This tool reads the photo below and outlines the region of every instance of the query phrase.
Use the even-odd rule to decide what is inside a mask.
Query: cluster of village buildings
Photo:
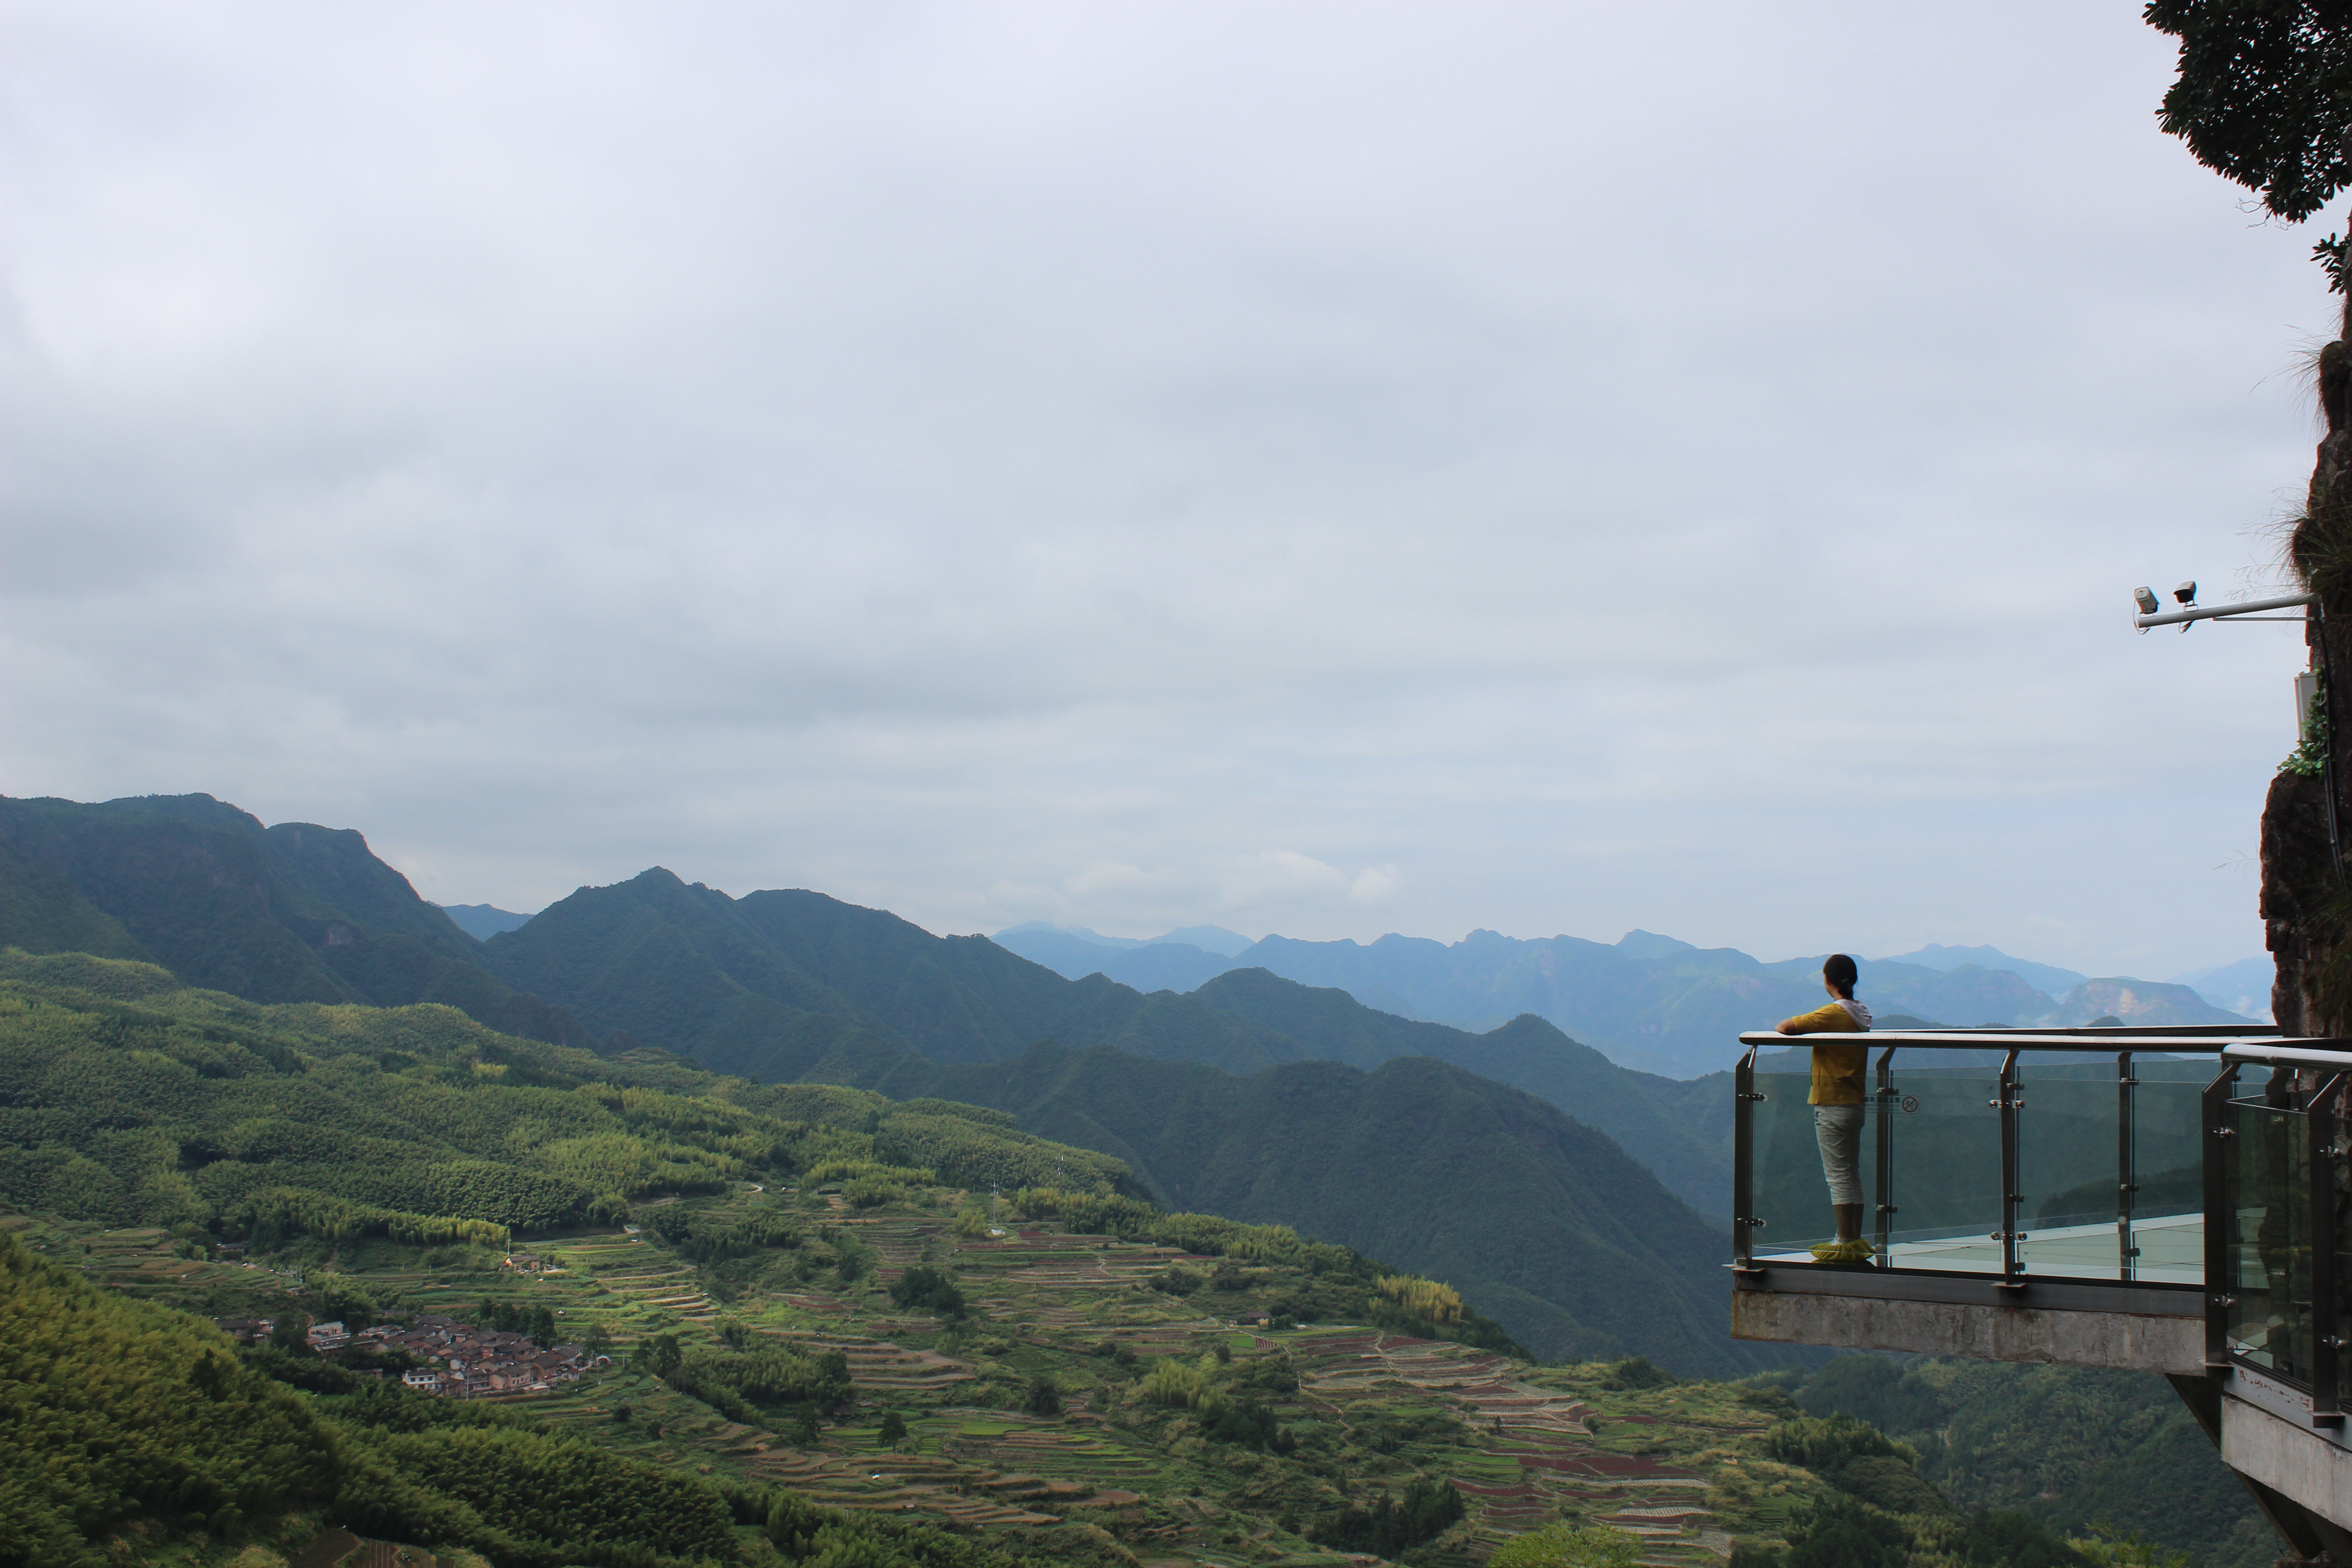
[[[580,1345],[540,1347],[528,1335],[489,1329],[446,1316],[425,1314],[404,1324],[379,1324],[351,1332],[341,1321],[313,1322],[306,1332],[313,1352],[326,1357],[354,1344],[380,1352],[403,1352],[415,1363],[400,1374],[404,1384],[417,1391],[457,1397],[518,1396],[547,1393],[561,1384],[575,1381],[593,1364]],[[268,1341],[276,1322],[267,1319],[222,1319],[216,1325],[245,1344]]]

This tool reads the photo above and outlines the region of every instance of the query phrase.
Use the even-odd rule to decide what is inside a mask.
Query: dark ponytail
[[[1851,998],[1858,977],[1858,969],[1855,960],[1843,953],[1832,953],[1825,962],[1822,972],[1824,980],[1841,997]]]

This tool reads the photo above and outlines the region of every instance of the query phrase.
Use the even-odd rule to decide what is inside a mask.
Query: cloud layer
[[[2030,6],[1090,5],[176,7],[20,5],[5,25],[5,517],[1,790],[80,797],[205,789],[263,815],[359,826],[432,898],[525,909],[656,862],[730,889],[809,885],[959,931],[1041,917],[1139,933],[1201,921],[1302,936],[1663,931],[1771,955],[1977,941],[2091,971],[2163,973],[2259,950],[2252,858],[2263,788],[2293,741],[2291,626],[2130,635],[2127,590],[2198,574],[2211,596],[2275,581],[2271,523],[2306,477],[2313,430],[2294,366],[2330,310],[2303,234],[2262,226],[2152,123],[2170,51],[2126,14]]]

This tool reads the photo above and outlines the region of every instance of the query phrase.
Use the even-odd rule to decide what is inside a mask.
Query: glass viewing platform
[[[2200,1098],[2214,1076],[2217,1047],[2179,1029],[2026,1033],[2011,1031],[1918,1031],[1834,1037],[1741,1036],[1748,1050],[1737,1073],[1735,1237],[1738,1265],[1851,1268],[2200,1288],[2206,1261]],[[1868,1053],[1859,1165],[1864,1202],[1863,1234],[1876,1254],[1868,1263],[1815,1263],[1811,1248],[1835,1237],[1809,1093],[1813,1043],[1862,1045]]]
[[[1736,1077],[1732,1333],[1742,1340],[2159,1372],[2169,1380],[2267,1517],[2303,1560],[2352,1561],[2352,1040],[2280,1038],[2273,1029],[1915,1030],[1801,1037],[1746,1033]],[[1866,1259],[1813,1253],[1836,1232],[1809,1094],[1814,1045],[1862,1046],[1867,1053],[1858,1160]]]

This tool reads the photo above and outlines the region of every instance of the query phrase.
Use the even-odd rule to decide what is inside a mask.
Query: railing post
[[[2312,1191],[2309,1194],[2313,1255],[2311,1297],[2313,1321],[2312,1400],[2314,1424],[2334,1426],[2343,1423],[2338,1382],[2341,1340],[2337,1311],[2337,1245],[2334,1152],[2336,1127],[2333,1101],[2345,1079],[2340,1073],[2327,1076],[2307,1100],[2305,1121],[2308,1152],[2305,1168]]]
[[[2137,1082],[2131,1052],[2126,1051],[2117,1054],[2118,1094],[2118,1196],[2117,1203],[2118,1279],[2136,1279],[2138,1251],[2134,1240],[2133,1225],[2137,1190],[2136,1142],[2136,1089]]]
[[[1881,1267],[1891,1267],[1889,1256],[1893,1217],[1897,1211],[1893,1200],[1893,1173],[1895,1151],[1893,1113],[1897,1100],[1890,1066],[1897,1047],[1890,1046],[1882,1052],[1877,1064],[1875,1151],[1875,1188],[1876,1250]]]
[[[1754,1152],[1753,1107],[1759,1098],[1754,1089],[1756,1049],[1751,1047],[1738,1062],[1735,1073],[1734,1224],[1735,1266],[1743,1270],[1753,1267],[1753,1230],[1762,1222],[1754,1214],[1753,1155]]]
[[[2209,1376],[2224,1377],[2231,1367],[2228,1342],[2229,1310],[2234,1304],[2235,1281],[2231,1267],[2235,1224],[2228,1167],[2233,1131],[2227,1123],[2231,1094],[2239,1068],[2227,1061],[2201,1095],[2202,1180],[2204,1213],[2205,1364]]]
[[[2001,1163],[2001,1218],[1999,1235],[2002,1244],[2003,1279],[2012,1280],[2024,1270],[2018,1252],[2020,1207],[2023,1198],[2021,1177],[2018,1114],[2022,1103],[2016,1073],[2021,1053],[2013,1047],[2008,1051],[2000,1070],[1998,1101],[2000,1119]]]

